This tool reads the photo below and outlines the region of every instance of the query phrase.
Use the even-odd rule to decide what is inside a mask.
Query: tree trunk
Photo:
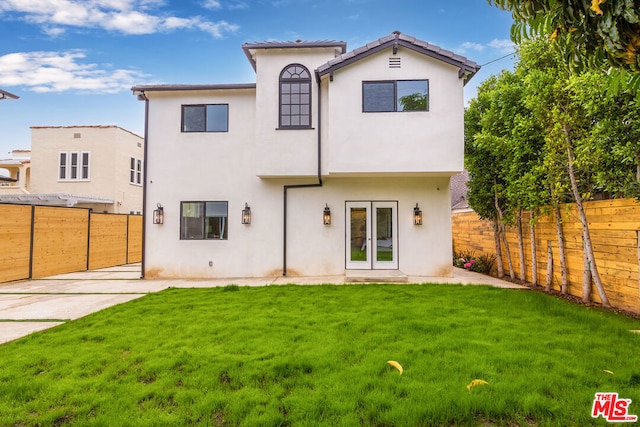
[[[531,283],[533,287],[537,285],[537,259],[536,248],[535,235],[534,216],[534,212],[535,211],[531,210],[531,219],[529,225],[530,231],[531,257],[531,263],[532,261],[531,269],[532,279]]]
[[[567,124],[563,124],[563,129],[567,145],[568,171],[571,182],[572,193],[573,193],[582,227],[582,232],[584,239],[584,247],[592,278],[604,307],[609,307],[611,306],[602,283],[595,261],[588,223],[584,209],[581,195],[579,191],[573,166],[574,160],[569,130]]]
[[[585,304],[591,302],[592,275],[590,270],[588,257],[587,256],[587,252],[584,248],[584,240],[583,243],[583,277],[582,296],[582,300]]]
[[[494,222],[494,238],[496,255],[497,277],[502,279],[504,276],[504,270],[501,252],[500,235],[498,219],[496,215]]]
[[[560,210],[558,205],[556,204],[554,208],[557,235],[559,250],[559,254],[561,274],[561,293],[566,295],[568,291],[568,285],[567,270],[565,252],[565,242],[563,230],[562,225],[562,220]]]
[[[517,231],[518,246],[520,267],[519,270],[519,279],[523,284],[526,280],[526,270],[524,250],[524,245],[522,233],[522,209],[518,207],[517,213],[517,217],[516,221]]]
[[[547,242],[547,265],[546,276],[545,289],[547,292],[551,290],[553,278],[553,258],[551,242],[549,239]]]
[[[505,252],[509,269],[509,273],[511,280],[515,280],[515,274],[512,263],[509,245],[507,240],[506,233],[504,229],[503,214],[501,209],[499,205],[497,191],[494,184],[494,202],[496,211],[498,215],[498,222],[499,230],[502,234],[504,245]]]

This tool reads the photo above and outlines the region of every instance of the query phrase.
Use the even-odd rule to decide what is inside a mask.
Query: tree
[[[563,168],[568,178],[568,188],[577,208],[582,228],[585,256],[585,269],[588,269],[604,306],[610,306],[605,290],[599,275],[593,251],[587,218],[584,210],[583,201],[591,195],[589,184],[592,171],[589,154],[577,159],[575,153],[580,151],[591,130],[593,123],[585,113],[584,106],[574,101],[571,95],[571,74],[560,65],[561,60],[549,48],[549,43],[541,40],[524,45],[519,66],[528,68],[526,104],[536,119],[542,124],[545,134],[545,143],[546,161],[550,169],[557,171],[559,167]],[[565,179],[550,183],[553,188],[564,189],[567,184]]]
[[[555,0],[488,0],[488,4],[493,4],[504,10],[511,11],[514,21],[511,31],[511,39],[517,43],[530,38],[542,37],[549,38],[573,71],[613,67],[612,77],[609,81],[613,86],[617,86],[623,81],[627,81],[636,93],[640,86],[640,3],[636,0]]]

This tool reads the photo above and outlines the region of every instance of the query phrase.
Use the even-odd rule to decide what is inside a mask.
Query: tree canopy
[[[544,36],[553,41],[563,54],[566,62],[575,70],[587,68],[599,68],[604,64],[635,73],[640,72],[640,3],[631,0],[488,0],[489,3],[511,12],[515,22],[512,27],[511,38],[517,43],[531,36]]]

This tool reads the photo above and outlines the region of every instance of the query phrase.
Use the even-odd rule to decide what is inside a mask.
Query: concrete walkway
[[[355,281],[346,276],[290,277],[206,279],[198,280],[177,279],[169,280],[140,280],[140,263],[96,270],[65,274],[34,280],[0,283],[0,344],[11,341],[38,331],[50,328],[104,309],[111,306],[127,302],[141,297],[148,293],[161,291],[170,287],[179,288],[206,288],[234,284],[242,286],[259,286],[285,284],[351,284]],[[487,285],[504,288],[528,289],[522,286],[458,268],[454,268],[454,277],[405,277],[402,282],[411,283],[434,283],[474,285]],[[363,281],[370,282],[384,282],[384,276],[376,276]],[[396,276],[390,275],[388,282],[395,282]]]

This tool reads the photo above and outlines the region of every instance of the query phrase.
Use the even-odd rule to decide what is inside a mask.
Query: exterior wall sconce
[[[247,203],[245,203],[245,207],[242,211],[242,224],[251,224],[251,212],[250,208]]]
[[[421,209],[419,207],[417,202],[416,205],[413,210],[414,210],[414,225],[422,225],[423,221],[423,214]]]
[[[326,204],[326,205],[323,212],[323,224],[326,225],[330,225],[331,223],[331,212],[329,206],[328,208],[328,204]]]
[[[157,205],[157,210],[156,208],[153,212],[153,224],[163,224],[164,222],[164,212],[163,207],[159,202]]]

